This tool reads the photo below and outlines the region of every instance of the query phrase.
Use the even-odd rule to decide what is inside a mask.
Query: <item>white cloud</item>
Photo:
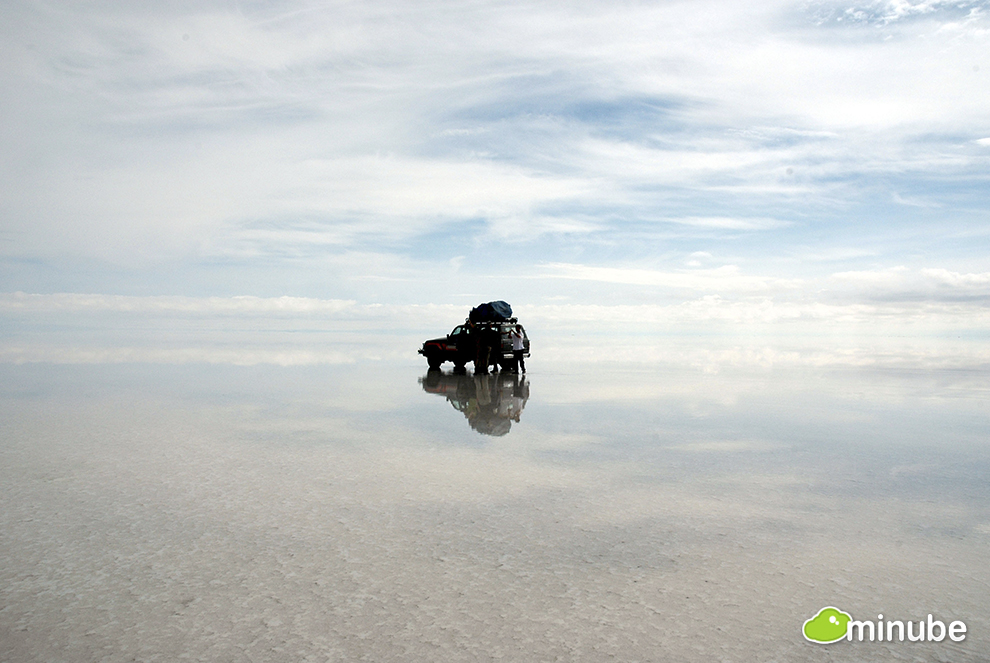
[[[30,294],[17,292],[13,293],[0,293],[0,312],[115,312],[151,314],[236,315],[266,316],[283,314],[292,315],[335,315],[353,308],[356,302],[348,300],[327,300],[286,296],[271,298],[261,298],[253,296],[219,297],[200,298],[176,296],[128,296],[97,294],[60,293],[52,294]]]
[[[226,348],[215,345],[170,348],[139,346],[67,346],[33,344],[27,345],[7,344],[0,347],[0,363],[109,364],[136,363],[165,364],[220,364],[246,366],[269,364],[284,366],[299,366],[355,363],[358,359],[368,360],[368,356],[360,356],[342,350],[309,348],[303,349],[286,349],[267,347],[252,347]]]
[[[954,272],[944,269],[924,269],[920,272],[928,278],[940,285],[963,290],[983,292],[990,292],[990,272],[978,273],[962,273]]]
[[[770,218],[745,218],[723,217],[684,217],[682,218],[665,218],[664,221],[671,223],[706,228],[738,230],[765,230],[792,225],[788,222]]]
[[[850,286],[872,297],[891,297],[923,301],[950,301],[962,297],[983,297],[990,296],[990,272],[976,273],[962,273],[940,268],[928,268],[913,270],[903,266],[898,266],[880,270],[866,270],[842,272],[832,274],[829,280],[833,285]]]
[[[910,270],[904,266],[896,266],[880,270],[865,270],[838,272],[831,275],[831,278],[836,281],[864,285],[882,285],[886,286],[904,283],[910,275]]]
[[[780,279],[714,270],[641,270],[644,235],[675,241],[714,236],[727,243],[744,230],[763,235],[739,250],[717,250],[742,265],[816,243],[807,233],[848,216],[849,208],[876,206],[880,226],[861,255],[843,253],[845,260],[883,254],[901,214],[924,214],[926,207],[891,210],[898,202],[937,206],[944,231],[983,205],[978,195],[989,158],[977,149],[958,149],[959,136],[987,135],[990,88],[978,67],[988,46],[986,2],[970,3],[968,14],[952,3],[903,1],[842,5],[773,1],[756,6],[717,0],[698,2],[540,5],[491,2],[360,3],[291,1],[275,6],[201,3],[194,8],[113,3],[5,5],[0,11],[0,98],[5,108],[0,159],[0,243],[6,289],[31,289],[33,264],[43,263],[64,290],[77,284],[69,265],[94,260],[140,270],[155,262],[174,280],[163,292],[209,291],[225,281],[198,284],[202,265],[231,260],[263,282],[305,282],[312,255],[341,266],[356,252],[413,256],[400,278],[367,267],[360,278],[391,283],[432,279],[431,267],[476,248],[511,243],[512,270],[527,273],[537,261],[567,265],[608,244],[611,268],[554,268],[567,279],[716,292],[762,292],[796,287],[810,278],[799,263]],[[815,248],[823,255],[839,255],[859,234],[852,231]],[[694,247],[656,243],[655,252],[687,252]],[[960,187],[975,200],[959,204]],[[451,228],[464,235],[447,241]]]
[[[546,276],[554,278],[594,281],[609,283],[650,286],[683,290],[694,290],[728,292],[760,292],[764,291],[795,288],[800,285],[800,281],[740,274],[738,266],[728,265],[713,269],[697,269],[681,272],[668,272],[646,269],[605,267],[597,267],[578,264],[556,263],[544,264]]]
[[[832,246],[823,249],[819,248],[801,247],[796,250],[793,257],[804,262],[826,262],[849,261],[878,255],[876,249],[870,249],[859,247]]]

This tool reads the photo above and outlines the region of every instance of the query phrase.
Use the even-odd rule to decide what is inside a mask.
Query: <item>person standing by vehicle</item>
[[[488,327],[482,326],[477,328],[476,337],[476,346],[475,375],[486,375],[490,372],[488,370],[491,347],[490,333]]]
[[[515,369],[516,374],[520,371],[524,374],[526,373],[524,358],[524,337],[523,330],[521,325],[517,325],[510,333],[510,337],[512,341],[513,356],[516,364]]]

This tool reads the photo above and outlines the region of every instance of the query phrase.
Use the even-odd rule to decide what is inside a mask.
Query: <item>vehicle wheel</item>
[[[428,365],[431,370],[438,370],[444,361],[439,357],[435,355],[428,355],[427,357]]]

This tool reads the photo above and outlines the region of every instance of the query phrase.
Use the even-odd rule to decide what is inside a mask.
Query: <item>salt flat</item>
[[[983,661],[990,650],[990,593],[985,558],[990,536],[988,374],[978,371],[886,371],[866,369],[744,369],[714,374],[690,368],[538,367],[524,380],[427,376],[422,366],[367,363],[348,366],[272,367],[32,364],[0,367],[0,661],[606,661]],[[802,623],[828,604],[862,619],[959,619],[969,626],[965,641],[811,644],[801,636]],[[478,411],[511,419],[492,436],[477,432]]]

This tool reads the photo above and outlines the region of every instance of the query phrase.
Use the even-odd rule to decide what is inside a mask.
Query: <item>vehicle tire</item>
[[[433,354],[427,355],[428,366],[432,370],[439,370],[443,362],[442,358]]]

